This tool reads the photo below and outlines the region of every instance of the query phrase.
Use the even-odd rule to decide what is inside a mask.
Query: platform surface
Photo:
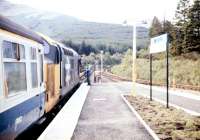
[[[68,101],[57,115],[49,125],[38,139],[39,140],[70,140],[73,134],[75,128],[77,124],[81,111],[87,95],[90,87],[89,85],[88,87],[86,83],[83,83],[79,88]]]
[[[176,105],[185,109],[190,110],[197,113],[200,113],[200,91],[191,91],[179,89],[173,90],[174,89],[170,89],[169,92],[169,102],[172,104]],[[153,98],[158,99],[164,102],[166,102],[166,87],[159,87],[153,86],[152,89],[153,90],[152,94]],[[119,82],[114,84],[117,89],[121,91],[125,94],[130,94],[130,92],[132,88],[132,83],[130,82]],[[136,94],[139,95],[148,96],[148,98],[150,94],[150,90],[148,85],[136,84]]]
[[[143,126],[136,117],[129,109],[127,105],[122,101],[120,94],[124,94],[123,91],[118,89],[115,83],[109,82],[105,82],[107,83],[95,84],[92,85],[87,97],[76,128],[73,136],[71,140],[152,140],[152,138]]]
[[[80,92],[74,96],[64,107],[56,117],[48,128],[44,132],[40,137],[39,140],[70,140],[68,139],[77,140],[123,140],[121,139],[130,140],[149,140],[153,139],[146,130],[133,113],[129,109],[126,105],[121,98],[120,94],[131,94],[132,84],[131,82],[113,82],[109,79],[103,78],[101,83],[92,83],[91,88],[85,84],[76,92]],[[174,103],[180,106],[199,112],[199,100],[200,96],[188,94],[184,91],[170,91],[170,102]],[[161,100],[165,100],[165,90],[161,87],[153,87],[153,96]],[[149,95],[149,86],[142,85],[140,84],[136,84],[136,93],[139,95]],[[79,94],[83,92],[87,94]]]

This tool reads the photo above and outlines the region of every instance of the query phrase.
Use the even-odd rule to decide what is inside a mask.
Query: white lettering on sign
[[[166,51],[167,43],[167,34],[164,34],[153,38],[151,38],[150,51],[150,53],[156,53]]]

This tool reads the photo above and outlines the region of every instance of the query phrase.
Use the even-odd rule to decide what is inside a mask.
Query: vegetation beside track
[[[185,139],[192,140],[196,140],[200,138],[200,118],[192,116],[180,110],[171,107],[168,109],[163,105],[155,101],[150,101],[149,99],[139,96],[128,96],[128,95],[124,97],[130,102],[130,103],[133,107],[140,115],[143,119],[158,136],[161,140],[180,140]]]
[[[187,54],[180,56],[170,56],[169,61],[169,72],[170,70],[169,76],[170,86],[173,87],[178,88],[182,88],[196,90],[200,90],[200,55],[198,54],[192,53],[194,54]],[[162,54],[159,56],[154,55],[153,66],[153,84],[156,85],[165,85],[166,81],[166,60]],[[125,55],[122,60],[122,63],[113,67],[112,66],[111,72],[114,74],[121,76],[130,80],[131,80],[132,76],[132,55],[130,49]],[[137,58],[136,65],[137,78],[140,83],[148,84],[149,83],[150,71],[150,64],[149,59],[145,58],[144,54],[142,58],[141,57]],[[190,56],[191,58],[187,57]]]

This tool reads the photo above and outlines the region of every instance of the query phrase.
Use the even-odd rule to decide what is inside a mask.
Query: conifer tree
[[[149,37],[151,38],[156,36],[162,34],[163,30],[162,28],[162,24],[157,17],[154,17],[152,21],[152,24],[149,31]]]
[[[190,7],[189,5],[190,1],[191,0],[180,0],[178,4],[177,9],[175,14],[176,22],[177,20],[176,25],[176,26],[181,27],[187,22],[188,18],[188,11]]]
[[[172,36],[173,40],[171,50],[172,54],[177,55],[181,55],[179,54],[183,53],[183,48],[185,48],[186,42],[185,33],[186,35],[186,25],[188,21],[188,12],[190,7],[189,4],[190,1],[188,0],[180,0],[178,4],[175,16],[176,23],[174,29],[173,33],[172,31]]]
[[[186,27],[184,39],[185,45],[183,47],[183,52],[185,53],[189,52],[196,51],[200,53],[200,0],[195,0],[194,3],[190,9],[188,13],[188,21],[186,25],[184,26]]]

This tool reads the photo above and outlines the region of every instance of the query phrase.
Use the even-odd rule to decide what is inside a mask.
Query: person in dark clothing
[[[89,69],[87,68],[85,72],[85,77],[86,75],[88,85],[91,85],[90,78],[90,74],[91,74]]]

